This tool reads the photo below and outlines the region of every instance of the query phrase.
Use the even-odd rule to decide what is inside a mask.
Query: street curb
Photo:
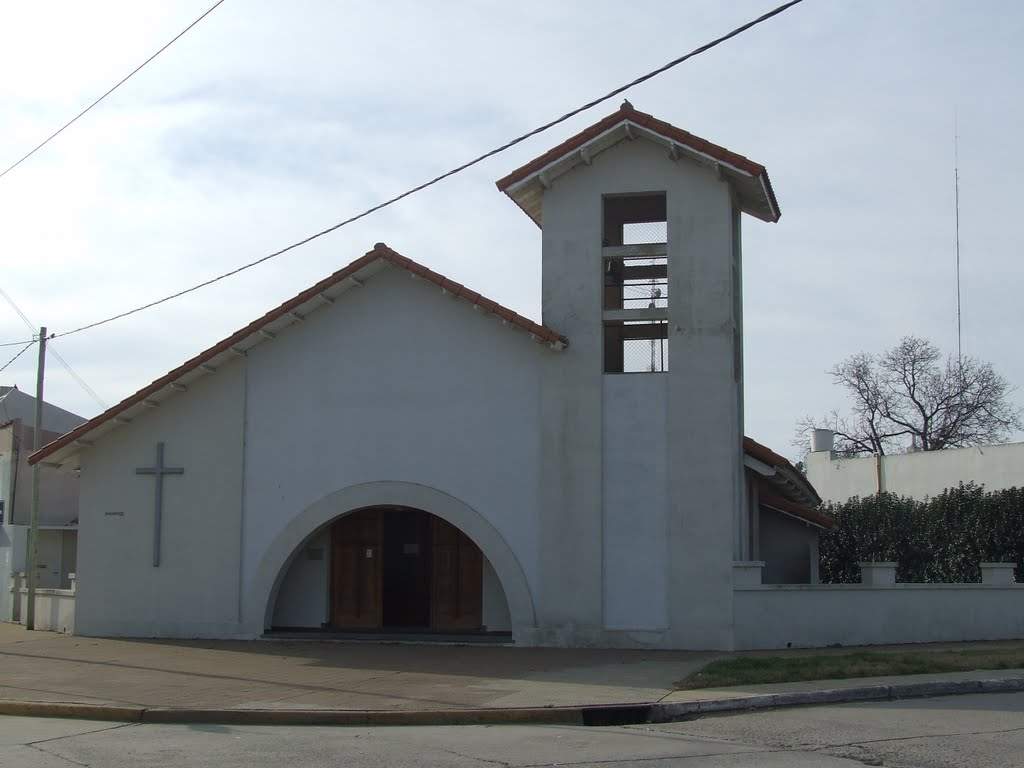
[[[311,725],[367,726],[512,725],[519,724],[605,726],[673,722],[710,714],[739,713],[777,708],[985,693],[1024,692],[1024,677],[1009,678],[862,686],[797,692],[756,694],[725,698],[680,702],[562,707],[491,708],[401,711],[365,710],[156,708],[60,702],[0,700],[0,715],[64,718],[157,724]]]
[[[662,723],[716,713],[735,713],[774,708],[933,697],[940,696],[1024,691],[1024,677],[1013,678],[872,685],[798,692],[757,694],[730,698],[653,704],[649,722]]]
[[[0,700],[0,715],[17,716],[64,718],[127,722],[140,722],[145,708],[112,705],[57,702],[7,700]]]

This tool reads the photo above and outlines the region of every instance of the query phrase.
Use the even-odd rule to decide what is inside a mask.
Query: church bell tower
[[[629,646],[640,641],[672,647],[729,648],[732,642],[732,574],[743,504],[743,394],[741,213],[774,223],[780,214],[765,168],[743,157],[622,103],[622,108],[497,182],[542,230],[543,323],[568,336],[569,348],[543,363],[540,575],[544,590],[539,611],[550,610],[543,623],[562,627],[562,635],[540,640]]]

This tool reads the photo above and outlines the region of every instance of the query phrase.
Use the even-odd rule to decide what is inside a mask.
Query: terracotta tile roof
[[[831,517],[812,508],[790,501],[775,493],[766,483],[762,482],[759,486],[758,497],[760,505],[773,508],[800,518],[810,523],[829,529],[835,527],[835,522]]]
[[[785,466],[796,471],[795,469],[786,458],[776,453],[766,446],[757,442],[748,436],[744,436],[743,443],[743,448],[745,453],[762,462],[771,466]]]
[[[813,486],[803,473],[796,469],[787,459],[749,437],[744,436],[743,443],[744,453],[759,461],[783,472],[789,481],[800,488],[806,496],[820,502],[820,498]]]
[[[94,429],[129,409],[141,403],[183,376],[231,349],[269,324],[287,315],[337,284],[351,277],[374,262],[384,260],[435,284],[448,292],[500,317],[504,321],[529,333],[539,341],[567,347],[568,339],[552,329],[537,323],[396,252],[382,243],[378,243],[363,256],[270,311],[243,328],[182,364],[129,397],[38,450],[29,457],[29,463],[35,464],[75,441],[80,440]]]
[[[773,220],[778,220],[780,211],[776,197],[764,166],[747,158],[632,107],[627,101],[618,110],[505,176],[495,183],[500,191],[508,193],[510,187],[591,141],[606,131],[625,120],[630,121],[668,138],[680,144],[747,173],[762,180],[774,214]]]

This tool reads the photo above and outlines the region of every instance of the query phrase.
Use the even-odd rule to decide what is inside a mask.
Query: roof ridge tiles
[[[714,161],[731,167],[734,171],[758,180],[766,210],[758,214],[758,218],[768,221],[777,221],[780,215],[778,203],[764,166],[742,155],[639,110],[627,103],[620,108],[516,169],[495,182],[498,189],[508,195],[532,218],[539,223],[535,215],[525,208],[518,198],[518,185],[589,143],[604,133],[627,121],[653,132],[668,140],[692,149]]]
[[[551,345],[568,346],[568,341],[565,336],[552,329],[520,316],[497,303],[456,283],[392,249],[383,243],[376,243],[374,248],[352,262],[265,313],[232,334],[206,349],[103,412],[34,452],[29,458],[29,463],[34,464],[79,439],[124,411],[142,402],[188,373],[221,354],[271,323],[285,316],[294,309],[376,261],[382,259],[393,265],[443,286],[445,282],[459,286],[459,297],[468,298],[467,292],[476,296],[471,302],[499,315],[502,309],[512,314],[512,324]]]

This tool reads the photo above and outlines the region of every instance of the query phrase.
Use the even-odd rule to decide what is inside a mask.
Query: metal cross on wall
[[[184,475],[184,468],[178,467],[164,467],[164,442],[157,442],[156,451],[156,464],[152,467],[137,468],[135,471],[137,475],[154,475],[156,480],[155,491],[155,505],[153,551],[153,566],[157,568],[160,564],[162,506],[163,496],[163,479],[165,475]]]

